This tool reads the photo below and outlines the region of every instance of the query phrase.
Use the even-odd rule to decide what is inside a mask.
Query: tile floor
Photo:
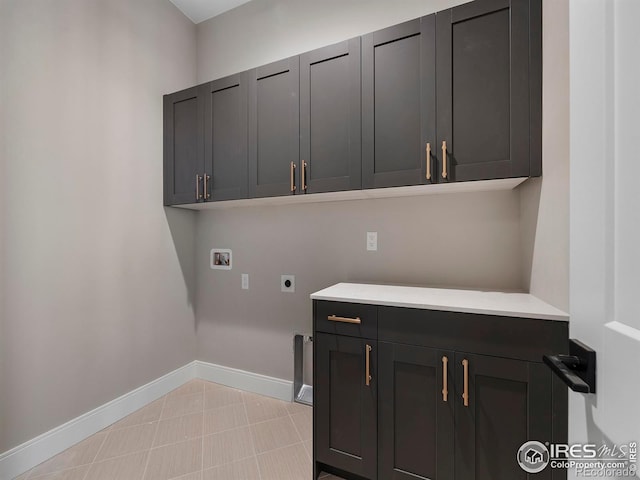
[[[312,409],[303,405],[285,402],[199,380],[193,380],[20,476],[18,480],[311,480],[312,430]],[[339,479],[328,474],[323,480]]]

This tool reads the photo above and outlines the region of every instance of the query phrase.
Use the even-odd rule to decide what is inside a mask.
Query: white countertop
[[[403,286],[349,283],[340,283],[311,294],[311,299],[345,302],[446,311],[527,318],[566,321],[570,320],[568,314],[544,302],[531,294],[487,291]]]

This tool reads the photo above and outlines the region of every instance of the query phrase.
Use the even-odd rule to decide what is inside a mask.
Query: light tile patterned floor
[[[312,408],[294,403],[289,403],[199,380],[193,380],[20,476],[15,480],[311,480]],[[328,474],[323,480],[339,479]]]

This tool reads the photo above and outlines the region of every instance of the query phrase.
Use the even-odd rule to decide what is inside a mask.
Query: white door
[[[570,0],[570,106],[571,110],[570,141],[570,289],[571,337],[582,340],[597,351],[597,395],[570,394],[569,443],[623,444],[634,441],[640,443],[640,0]],[[568,478],[582,478],[572,471]]]

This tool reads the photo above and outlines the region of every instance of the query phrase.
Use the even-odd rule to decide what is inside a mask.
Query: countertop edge
[[[414,303],[407,303],[392,301],[362,299],[321,295],[314,293],[309,296],[313,300],[332,301],[348,303],[370,304],[371,305],[410,308],[475,314],[492,315],[506,317],[558,321],[569,322],[569,314],[562,315],[542,313],[535,313],[518,311],[500,310],[485,309],[465,307],[458,307],[447,305],[424,304]]]

